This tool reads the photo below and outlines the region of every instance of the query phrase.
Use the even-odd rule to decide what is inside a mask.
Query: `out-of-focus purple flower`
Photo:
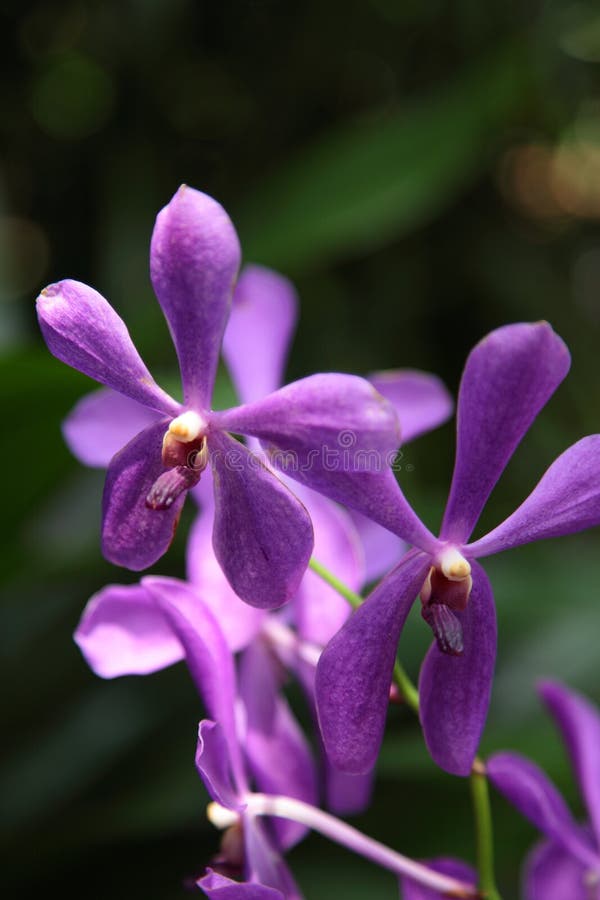
[[[322,490],[361,509],[415,546],[384,579],[329,644],[320,658],[317,674],[317,702],[325,746],[335,765],[350,772],[361,772],[373,765],[384,731],[389,689],[399,637],[411,606],[420,593],[423,616],[436,636],[419,673],[420,715],[427,745],[434,760],[444,769],[459,776],[469,774],[488,710],[496,650],[496,616],[490,583],[476,559],[532,541],[576,532],[600,523],[600,435],[587,436],[562,454],[550,467],[525,502],[497,528],[471,544],[469,538],[493,488],[522,437],[569,370],[568,349],[547,323],[509,325],[494,331],[474,348],[466,363],[459,394],[457,452],[452,484],[439,539],[434,537],[410,507],[394,480],[374,473],[371,477],[372,492],[366,497],[353,477],[341,474],[332,493],[321,480]]]
[[[524,891],[527,900],[593,900],[600,897],[600,712],[587,699],[557,682],[545,681],[540,684],[539,693],[561,733],[587,809],[588,822],[582,826],[574,820],[563,798],[549,778],[532,762],[518,754],[510,752],[495,753],[486,763],[487,776],[493,785],[528,819],[541,831],[545,838],[531,853],[526,864],[524,876]]]
[[[222,873],[209,873],[200,884],[206,891],[227,886],[221,877],[232,873],[280,891],[284,897],[296,898],[300,895],[279,853],[296,844],[306,833],[306,827],[295,822],[278,819],[266,824],[242,811],[251,782],[260,790],[281,794],[313,804],[317,802],[317,779],[312,755],[303,734],[280,691],[277,664],[266,642],[256,641],[241,657],[239,679],[236,675],[232,653],[215,618],[192,587],[172,578],[146,577],[137,586],[108,586],[90,601],[75,638],[94,671],[106,677],[134,674],[148,674],[184,658],[211,720],[201,722],[197,762],[212,799],[236,815],[224,837],[220,854],[212,866]]]
[[[154,563],[169,547],[187,491],[194,487],[210,463],[215,487],[214,547],[217,558],[239,597],[258,607],[276,607],[294,596],[311,554],[313,543],[312,525],[304,507],[280,480],[229,433],[267,434],[285,448],[289,442],[304,464],[344,432],[353,434],[356,452],[387,456],[399,445],[397,419],[393,409],[363,378],[334,374],[316,375],[294,383],[257,402],[215,413],[210,408],[217,363],[240,260],[239,242],[230,219],[218,203],[201,193],[183,186],[158,216],[151,243],[151,273],[153,286],[168,323],[179,358],[184,397],[181,405],[157,386],[134,346],[123,322],[100,293],[77,281],[64,281],[47,287],[37,300],[38,318],[48,347],[56,357],[160,416],[140,431],[110,462],[104,491],[102,537],[103,551],[108,560],[138,571]],[[91,410],[89,399],[78,414],[103,418],[102,399]]]

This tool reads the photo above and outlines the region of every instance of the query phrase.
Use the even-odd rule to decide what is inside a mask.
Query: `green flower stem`
[[[502,900],[495,883],[493,845],[493,832],[488,783],[485,771],[485,766],[481,759],[475,758],[470,777],[471,792],[476,835],[477,865],[479,876],[479,888],[486,900]]]
[[[407,706],[418,715],[419,713],[419,694],[417,689],[404,669],[400,662],[397,659],[394,666],[394,680]]]
[[[363,604],[363,598],[349,588],[324,566],[313,557],[309,561],[309,567],[323,580],[327,583],[338,593],[347,600],[353,609],[357,609]]]

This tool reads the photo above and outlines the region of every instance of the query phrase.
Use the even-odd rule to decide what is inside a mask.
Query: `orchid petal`
[[[462,378],[458,402],[456,460],[451,489],[441,532],[442,539],[461,544],[468,539],[492,490],[517,446],[536,417],[568,372],[570,359],[566,346],[546,322],[534,324],[514,324],[497,329],[482,340],[469,355]]]
[[[325,757],[325,790],[327,807],[335,814],[339,816],[357,815],[366,810],[370,803],[374,788],[375,772],[374,768],[360,774],[349,774],[336,769]]]
[[[102,548],[105,557],[113,563],[135,570],[142,570],[152,565],[166,552],[173,538],[185,497],[184,492],[166,509],[151,509],[146,506],[146,497],[159,476],[165,471],[162,461],[162,443],[167,424],[164,419],[142,431],[113,458],[107,472],[103,498]]]
[[[149,576],[142,579],[142,586],[151,593],[184,650],[186,662],[192,678],[211,718],[218,721],[229,744],[231,756],[235,756],[238,742],[234,718],[234,710],[236,698],[236,682],[232,654],[213,614],[202,602],[193,588],[184,582],[170,578]]]
[[[493,755],[486,761],[486,771],[488,779],[501,794],[526,818],[530,821],[546,836],[557,842],[569,852],[573,854],[585,864],[596,864],[600,861],[583,829],[574,820],[562,796],[552,782],[540,768],[532,762],[519,754],[510,752],[501,752]]]
[[[538,691],[562,734],[588,810],[590,820],[594,829],[596,840],[600,845],[600,715],[596,707],[576,692],[567,689],[557,682],[543,681]]]
[[[215,554],[233,589],[244,601],[260,608],[272,608],[284,604],[294,596],[308,564],[313,546],[313,530],[308,514],[302,505],[277,477],[240,443],[224,433],[212,432],[209,436],[209,450],[215,485],[215,511],[213,541]]]
[[[107,468],[113,456],[140,432],[157,421],[161,417],[158,413],[130,398],[111,390],[103,389],[86,395],[79,400],[62,424],[63,435],[72,454],[83,464],[94,467]]]
[[[86,606],[74,636],[76,642],[92,670],[102,678],[110,678],[131,674],[145,675],[162,669],[182,659],[184,654],[181,644],[161,610],[157,606],[151,593],[142,585],[109,585],[93,596]]]
[[[236,652],[246,646],[258,634],[267,612],[255,608],[242,601],[230,586],[216,558],[212,543],[214,505],[212,496],[197,516],[189,534],[186,554],[187,576],[216,618],[232,652]],[[212,481],[212,477],[208,469],[202,476],[201,484]]]
[[[441,652],[436,643],[431,646],[422,665],[419,681],[420,717],[426,744],[433,759],[442,769],[456,775],[468,776],[475,757],[489,706],[496,652],[496,617],[492,590],[483,568],[473,563],[473,587],[466,610],[462,612],[453,611],[462,627],[464,649],[460,657]]]
[[[180,406],[157,385],[140,357],[122,320],[104,298],[91,287],[73,280],[65,280],[46,287],[37,299],[37,310],[40,326],[47,345],[53,355],[78,371],[150,408],[169,415],[178,415]]]
[[[591,900],[590,888],[586,881],[588,874],[586,867],[557,843],[552,841],[543,841],[535,847],[526,860],[523,882],[525,900],[584,900]]]
[[[282,794],[314,805],[318,803],[316,769],[308,743],[280,690],[279,664],[263,641],[257,640],[241,656],[239,675],[240,693],[247,715],[244,748],[249,765],[259,790],[269,794]],[[306,827],[283,819],[274,819],[272,824],[280,846],[286,850],[303,838],[307,832]]]
[[[346,470],[354,466],[370,469],[375,465],[387,468],[390,463],[386,455],[394,454],[400,443],[399,427],[393,406],[387,401],[364,379],[351,375],[328,373],[314,375],[294,382],[255,402],[214,414],[214,421],[220,428],[257,437],[265,444],[285,451],[291,446],[303,453],[297,463],[313,462],[322,465],[317,458],[330,451],[332,468]],[[371,451],[372,459],[364,456]]]
[[[368,376],[369,381],[379,393],[392,403],[396,410],[400,423],[403,445],[446,422],[452,414],[454,406],[452,396],[439,378],[429,373],[407,369],[377,372]]]
[[[243,269],[234,294],[231,313],[224,336],[222,352],[238,396],[242,403],[250,403],[261,399],[279,388],[282,383],[289,347],[297,319],[297,297],[291,282],[277,273],[261,266],[251,265]]]
[[[212,799],[224,807],[233,811],[240,811],[245,807],[240,801],[234,784],[228,744],[223,730],[220,724],[209,720],[202,720],[199,725],[197,746],[195,760],[196,767]]]
[[[475,886],[477,882],[477,873],[473,867],[459,860],[451,858],[438,858],[424,861],[428,868],[462,882]],[[400,882],[402,893],[402,900],[441,900],[445,895],[406,877],[401,877]]]
[[[208,869],[206,874],[196,882],[199,888],[210,898],[217,900],[287,900],[281,891],[260,884],[245,882],[237,882]]]
[[[325,748],[332,764],[344,772],[358,774],[366,772],[375,762],[384,732],[390,687],[399,637],[410,608],[421,588],[429,566],[429,560],[425,555],[411,551],[383,581],[352,616],[323,651],[317,668],[316,691],[318,715]]]
[[[168,323],[178,355],[186,404],[205,409],[209,408],[221,344],[240,262],[240,246],[235,229],[225,210],[209,196],[183,185],[158,215],[152,237],[150,256],[152,284]]]
[[[477,557],[490,555],[512,547],[544,539],[574,533],[600,524],[600,435],[592,435],[582,439],[558,457],[545,473],[533,491],[520,507],[499,526],[483,537],[469,546],[469,552]]]
[[[303,900],[299,889],[294,880],[290,871],[266,830],[264,823],[255,817],[245,816],[244,821],[244,833],[246,853],[246,860],[251,880],[273,888],[282,892],[286,900]]]

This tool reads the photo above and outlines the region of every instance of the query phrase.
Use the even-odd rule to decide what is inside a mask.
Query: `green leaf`
[[[400,234],[410,232],[439,215],[467,185],[476,178],[490,156],[498,136],[521,101],[525,76],[520,51],[513,46],[478,63],[437,93],[408,106],[339,127],[302,151],[265,183],[260,184],[236,217],[242,235],[246,258],[289,269],[311,266],[330,258],[361,252],[388,243]]]

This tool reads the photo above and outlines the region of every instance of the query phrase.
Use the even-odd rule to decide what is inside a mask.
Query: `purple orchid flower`
[[[146,577],[137,585],[107,587],[90,601],[75,637],[93,670],[107,678],[130,674],[149,674],[184,658],[197,689],[213,721],[200,723],[202,749],[198,752],[209,792],[223,807],[232,804],[228,779],[232,779],[239,798],[248,794],[251,779],[260,790],[280,793],[313,804],[317,801],[316,769],[307,742],[282,694],[268,646],[256,641],[241,659],[238,686],[232,653],[216,620],[193,588],[173,578]],[[214,865],[222,869],[221,874],[234,873],[281,891],[284,897],[301,897],[280,854],[303,838],[308,828],[300,823],[278,819],[269,823],[251,822],[242,833],[230,832]],[[212,873],[206,884],[221,886],[219,874]]]
[[[114,456],[108,468],[103,500],[102,546],[105,557],[115,563],[138,571],[152,565],[169,547],[187,491],[195,486],[209,463],[213,471],[215,490],[214,548],[217,558],[239,597],[258,607],[279,607],[295,594],[313,549],[313,530],[307,511],[286,486],[229,432],[268,435],[285,447],[290,442],[305,462],[344,432],[354,434],[357,452],[388,455],[399,445],[397,421],[393,408],[365,381],[353,376],[330,374],[313,376],[294,383],[256,403],[216,413],[209,408],[218,358],[240,260],[239,242],[230,219],[218,203],[201,193],[183,186],[157,217],[151,244],[151,275],[154,289],[167,320],[178,355],[184,393],[182,405],[158,387],[137,352],[121,319],[98,292],[76,281],[63,281],[45,288],[37,302],[41,330],[51,352],[61,360],[162,416],[148,425]]]
[[[415,546],[385,578],[327,646],[319,662],[316,687],[320,722],[325,746],[335,766],[350,772],[363,772],[374,764],[383,735],[389,690],[399,637],[412,604],[420,593],[423,613],[436,638],[424,661],[419,678],[421,721],[427,746],[435,762],[451,774],[469,774],[488,710],[496,650],[496,618],[491,585],[476,559],[532,541],[576,532],[600,523],[600,434],[586,437],[567,450],[552,464],[525,502],[497,528],[471,544],[469,538],[493,488],[520,440],[568,371],[570,359],[565,345],[547,323],[510,325],[492,332],[470,353],[461,382],[458,405],[458,447],[452,485],[439,539],[434,537],[412,510],[394,480],[376,472],[369,475],[372,491],[365,498],[353,473],[339,476],[332,494],[367,513]],[[321,472],[304,474],[328,493]]]
[[[589,822],[582,826],[574,820],[563,798],[553,783],[534,763],[516,753],[506,752],[494,754],[486,763],[487,777],[501,793],[528,819],[541,831],[545,838],[531,853],[526,864],[524,876],[524,893],[527,900],[597,900],[600,896],[600,711],[585,698],[557,682],[545,681],[539,687],[539,693],[562,735],[587,808]]]

